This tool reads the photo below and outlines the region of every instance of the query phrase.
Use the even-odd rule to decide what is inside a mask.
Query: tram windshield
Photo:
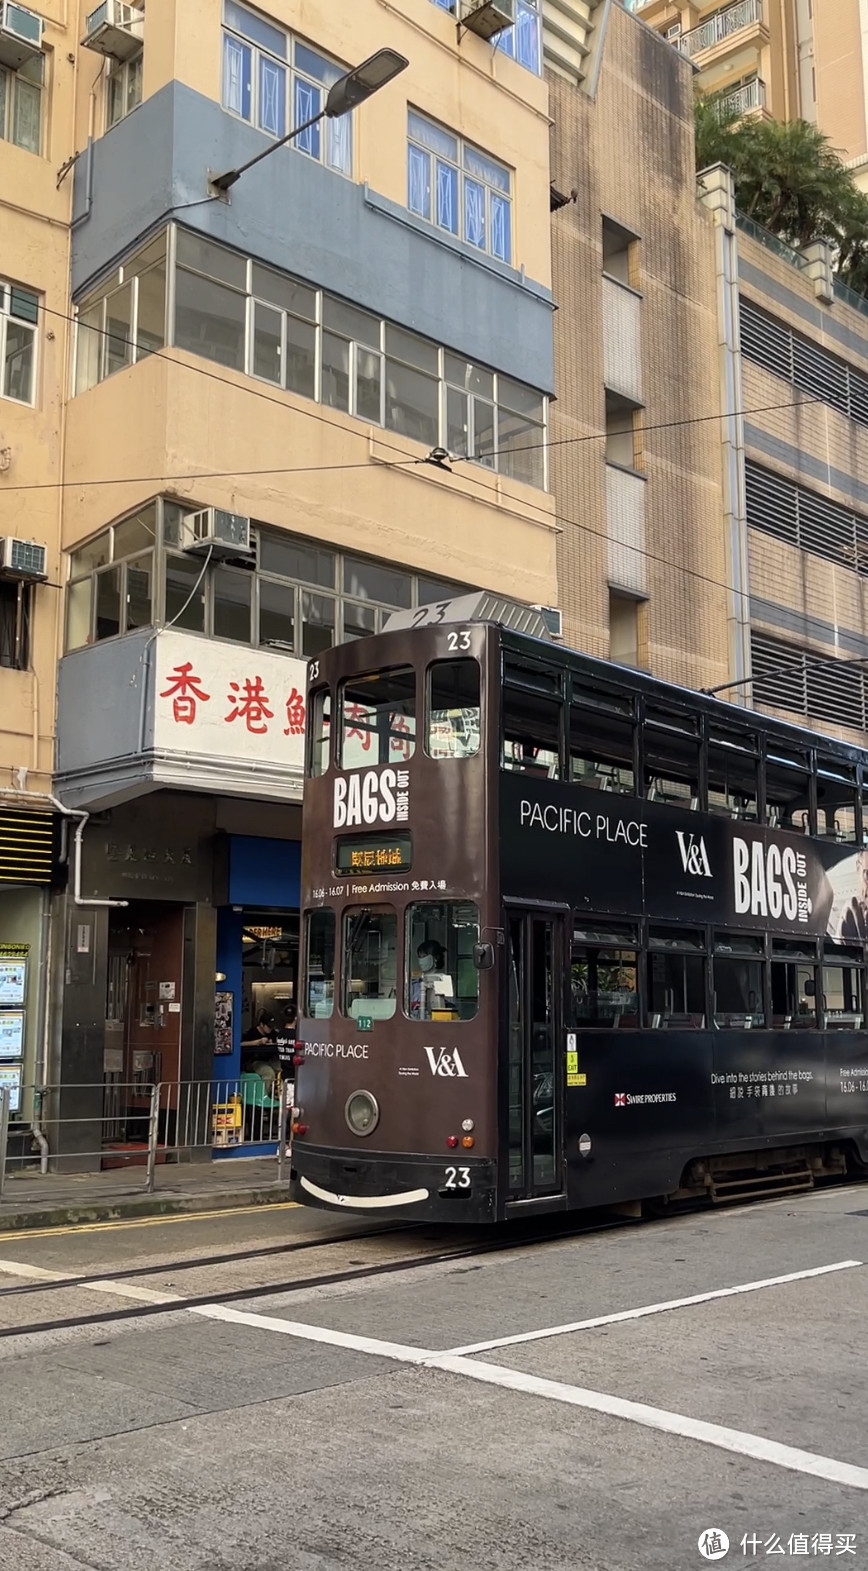
[[[466,1020],[475,1017],[478,1007],[479,975],[474,963],[473,949],[479,938],[479,915],[477,906],[472,901],[420,902],[412,904],[407,911],[406,974],[406,1012],[414,1019]]]

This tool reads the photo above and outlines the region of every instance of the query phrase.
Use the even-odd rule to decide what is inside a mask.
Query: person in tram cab
[[[445,972],[445,953],[442,946],[435,940],[425,940],[418,946],[417,953],[418,975],[411,982],[411,1016],[419,1018],[431,1018],[433,1011],[450,1010],[454,1008],[454,984],[451,976]]]

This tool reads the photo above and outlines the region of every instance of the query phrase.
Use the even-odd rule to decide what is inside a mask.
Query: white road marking
[[[612,1395],[555,1381],[469,1357],[466,1351],[434,1351],[214,1304],[185,1307],[186,1312],[205,1318],[244,1326],[455,1375],[518,1393],[585,1409],[719,1449],[766,1464],[868,1492],[868,1469],[783,1444],[767,1438]],[[843,1261],[835,1264],[612,1315],[478,1345],[480,1349],[556,1335],[682,1307],[861,1266],[859,1261]],[[185,1304],[182,1296],[107,1280],[80,1284],[83,1290],[102,1292],[150,1302]],[[0,1261],[0,1271],[43,1280],[66,1281],[69,1276],[10,1261]]]
[[[452,1356],[466,1356],[499,1348],[565,1335],[666,1312],[837,1272],[862,1266],[863,1262],[855,1260],[846,1260],[837,1263],[703,1293],[574,1322],[453,1348],[448,1351]]]
[[[838,1484],[868,1491],[868,1469],[778,1443],[763,1437],[629,1400],[448,1353],[440,1353],[274,1317],[214,1305],[191,1308],[195,1315],[250,1327],[453,1374],[520,1393],[589,1410],[720,1449],[764,1463]]]

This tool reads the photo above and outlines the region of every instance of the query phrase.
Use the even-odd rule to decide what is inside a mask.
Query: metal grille
[[[748,459],[745,466],[747,521],[749,525],[797,547],[864,574],[868,574],[868,518],[799,485],[789,478],[769,471]]]
[[[845,660],[827,659],[792,644],[752,632],[751,645],[754,699],[759,704],[790,712],[803,719],[829,722],[862,731],[868,729],[868,673],[863,665],[850,664]]]
[[[795,333],[787,326],[758,308],[743,296],[740,301],[741,347],[746,356],[770,372],[789,381],[795,386],[860,423],[868,425],[868,377],[830,352]]]

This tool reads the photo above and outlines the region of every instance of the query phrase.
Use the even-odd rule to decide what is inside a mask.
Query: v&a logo
[[[448,1078],[468,1078],[458,1050],[450,1052],[443,1048],[435,1048],[427,1045],[424,1049],[427,1056],[432,1075]]]
[[[711,878],[712,876],[709,860],[703,836],[697,836],[694,832],[676,831],[681,859],[684,872],[692,875]]]

